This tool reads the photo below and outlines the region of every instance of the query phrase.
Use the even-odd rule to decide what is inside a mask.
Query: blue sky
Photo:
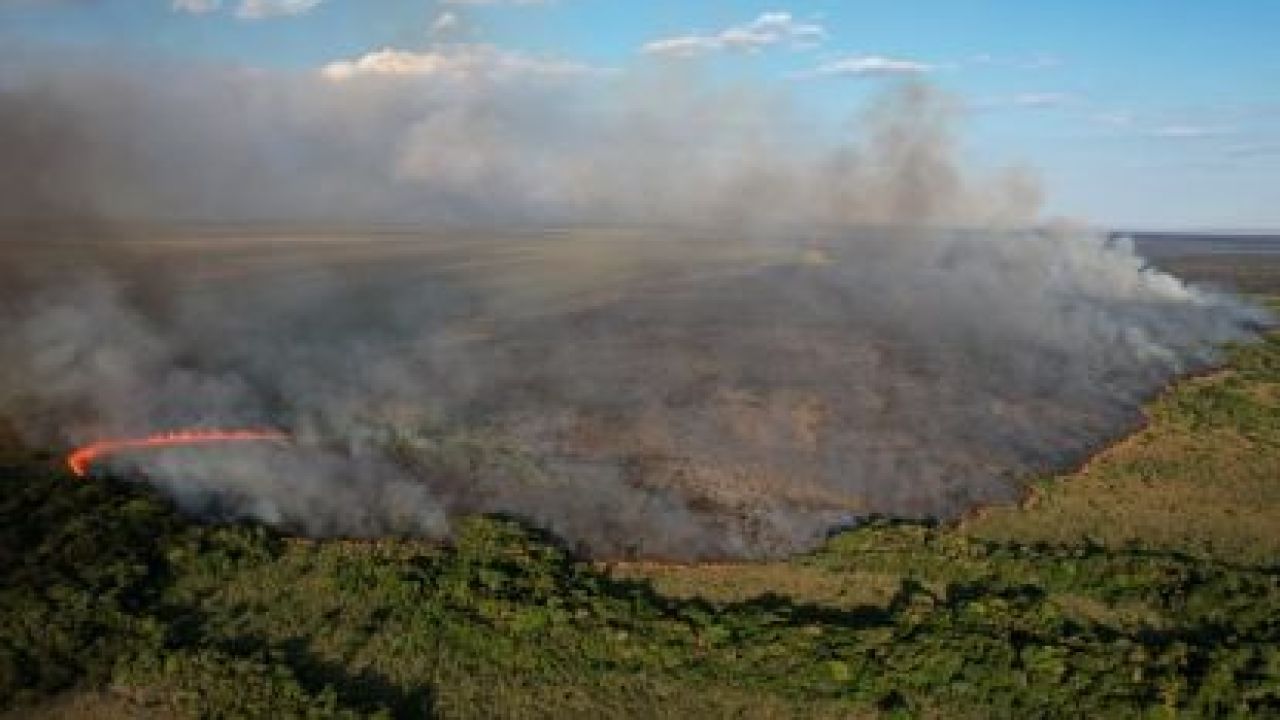
[[[968,109],[964,129],[967,157],[978,167],[1021,162],[1038,170],[1045,182],[1049,212],[1106,224],[1176,227],[1280,228],[1280,3],[1273,0],[1006,1],[942,0],[919,2],[791,2],[550,0],[0,0],[0,42],[102,49],[305,72],[388,48],[404,52],[402,58],[427,57],[438,47],[487,47],[500,57],[625,73],[651,62],[670,63],[729,82],[765,79],[787,89],[802,111],[835,121],[851,112],[889,77],[922,75],[961,98]]]

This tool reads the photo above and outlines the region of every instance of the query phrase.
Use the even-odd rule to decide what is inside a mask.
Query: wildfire
[[[287,434],[272,430],[228,430],[194,429],[155,434],[145,437],[96,441],[76,449],[66,457],[67,465],[76,476],[84,477],[93,463],[103,457],[128,450],[151,448],[239,442],[286,442],[291,439]]]

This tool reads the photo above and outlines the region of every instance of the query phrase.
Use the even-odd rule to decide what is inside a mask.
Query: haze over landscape
[[[280,578],[295,551],[320,557],[356,537],[356,564],[410,560],[417,571],[458,580],[421,604],[485,620],[450,620],[417,659],[478,647],[439,639],[478,628],[545,627],[468,593],[493,591],[515,606],[543,592],[623,602],[586,562],[736,562],[843,573],[852,552],[899,552],[901,566],[857,569],[901,579],[872,612],[813,621],[864,643],[863,622],[900,628],[922,605],[947,614],[992,593],[1026,610],[1058,591],[1057,564],[1098,561],[1141,569],[1145,541],[1169,553],[1170,578],[1217,572],[1199,593],[1248,582],[1277,597],[1271,536],[1249,539],[1270,518],[1275,314],[1269,297],[1280,291],[1280,53],[1268,36],[1280,13],[1271,3],[1080,3],[1068,10],[997,1],[978,5],[810,2],[791,8],[732,2],[227,0],[0,0],[0,445],[15,448],[2,466],[33,480],[10,493],[13,515],[100,513],[102,533],[157,527],[172,553],[132,564],[170,585],[137,595],[167,652],[213,652],[286,664],[300,699],[426,717],[420,675],[350,681],[342,661],[307,659],[271,625],[255,642],[210,640],[271,615],[199,600],[197,587],[241,588],[238,560],[212,571],[193,559],[226,552]],[[1043,478],[1093,467],[1147,437],[1149,421],[1193,447],[1229,422],[1241,428],[1240,488],[1223,503],[1236,520],[1201,546],[1147,516],[1097,532],[1107,503],[1055,495]],[[0,675],[0,700],[107,676],[139,683],[207,682],[210,671],[152,667],[145,631],[98,670],[61,675],[71,651],[48,651],[49,682]],[[910,688],[828,664],[836,699],[925,714],[956,700],[931,681]],[[1201,659],[1130,695],[1089,694],[1104,707],[1224,702]],[[1159,642],[1147,659],[1178,653],[1155,629],[1186,621],[1162,604],[1159,623],[1056,599],[1093,643],[1115,629]],[[923,579],[934,552],[989,560],[1011,579]],[[82,552],[49,539],[82,526],[23,520],[12,533],[47,554]],[[658,598],[649,586],[622,624],[699,612]],[[982,679],[971,686],[1015,712],[1048,699]],[[1199,374],[1230,389],[1180,406],[1169,384]],[[1059,650],[1018,651],[1015,664],[1052,686]],[[1139,466],[1140,492],[1182,472],[1174,461]],[[0,661],[37,652],[17,635],[0,635]],[[45,607],[38,584],[18,581],[15,607]],[[755,623],[756,606],[723,606],[724,623]],[[1243,652],[1261,652],[1275,630],[1254,624]],[[0,566],[38,575],[37,561],[13,551]],[[525,594],[490,578],[539,574]],[[1080,597],[1120,597],[1081,574]],[[1241,546],[1261,555],[1227,568],[1220,554]],[[1276,709],[1268,689],[1231,707]],[[718,627],[696,641],[723,648],[735,631]],[[1009,569],[1004,552],[1051,569]],[[1180,519],[1188,504],[1162,498],[1159,507]],[[1228,652],[1199,635],[1196,653]],[[695,582],[695,597],[714,597],[719,586]],[[443,698],[470,684],[434,682]],[[378,667],[408,645],[368,658]]]
[[[810,80],[793,74],[745,83],[677,71],[717,52],[806,52],[829,34],[818,22],[774,11],[717,35],[689,35],[645,44],[632,71],[518,56],[486,46],[438,41],[416,51],[382,50],[301,73],[175,58],[144,66],[139,53],[20,51],[5,93],[6,154],[41,169],[4,192],[6,215],[19,221],[9,245],[26,260],[10,264],[35,289],[13,303],[7,398],[35,443],[76,443],[185,427],[265,427],[297,435],[301,448],[145,455],[142,470],[194,512],[248,516],[315,534],[450,533],[451,516],[487,510],[529,518],[592,552],[698,557],[759,556],[806,549],[834,528],[871,514],[943,518],[1018,496],[1020,476],[1070,465],[1134,423],[1139,404],[1171,376],[1213,362],[1214,347],[1266,322],[1262,311],[1147,268],[1127,244],[1065,225],[1041,230],[1041,185],[1032,171],[967,169],[957,133],[964,102],[926,77],[929,64],[866,59],[871,82],[885,81],[836,136],[818,132],[790,85]],[[143,224],[189,224],[194,220],[339,227],[272,237],[252,231],[175,240]],[[452,437],[501,446],[505,465],[454,467],[443,458]],[[364,235],[351,227],[389,223],[421,227],[420,234]],[[51,278],[37,248],[58,242]],[[65,284],[66,262],[75,263],[78,282]]]

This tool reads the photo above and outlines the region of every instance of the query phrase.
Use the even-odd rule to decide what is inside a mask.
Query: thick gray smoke
[[[183,507],[208,516],[250,516],[320,536],[408,532],[444,537],[459,514],[494,511],[528,517],[594,553],[752,558],[804,549],[835,525],[872,513],[949,518],[977,504],[1014,500],[1023,475],[1071,463],[1134,424],[1142,401],[1171,377],[1212,362],[1217,344],[1248,338],[1257,311],[1149,268],[1129,248],[1083,232],[1034,230],[1039,191],[1025,170],[978,178],[958,166],[952,102],[921,84],[893,88],[860,115],[850,136],[825,140],[776,93],[709,89],[688,81],[599,77],[549,83],[455,77],[428,80],[335,78],[178,67],[138,72],[20,66],[0,79],[0,149],[23,160],[0,170],[6,271],[15,278],[0,310],[0,408],[37,442],[59,446],[180,427],[271,427],[290,431],[297,443],[154,451],[117,457],[114,466],[165,488]]]

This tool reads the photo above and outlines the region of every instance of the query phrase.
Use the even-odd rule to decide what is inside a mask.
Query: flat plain
[[[295,540],[256,525],[208,526],[182,519],[155,493],[124,482],[74,483],[47,449],[25,447],[8,431],[0,463],[7,489],[0,501],[0,703],[14,717],[977,717],[1280,717],[1280,335],[1256,344],[1231,349],[1219,370],[1177,383],[1148,404],[1146,425],[1071,474],[1034,478],[1021,505],[986,508],[953,525],[878,520],[835,535],[817,551],[783,561],[739,564],[600,563],[577,558],[544,532],[502,518],[475,518],[449,548],[402,538],[367,543]],[[1278,256],[1239,262],[1219,256],[1160,259],[1185,276],[1239,284],[1279,310]]]

